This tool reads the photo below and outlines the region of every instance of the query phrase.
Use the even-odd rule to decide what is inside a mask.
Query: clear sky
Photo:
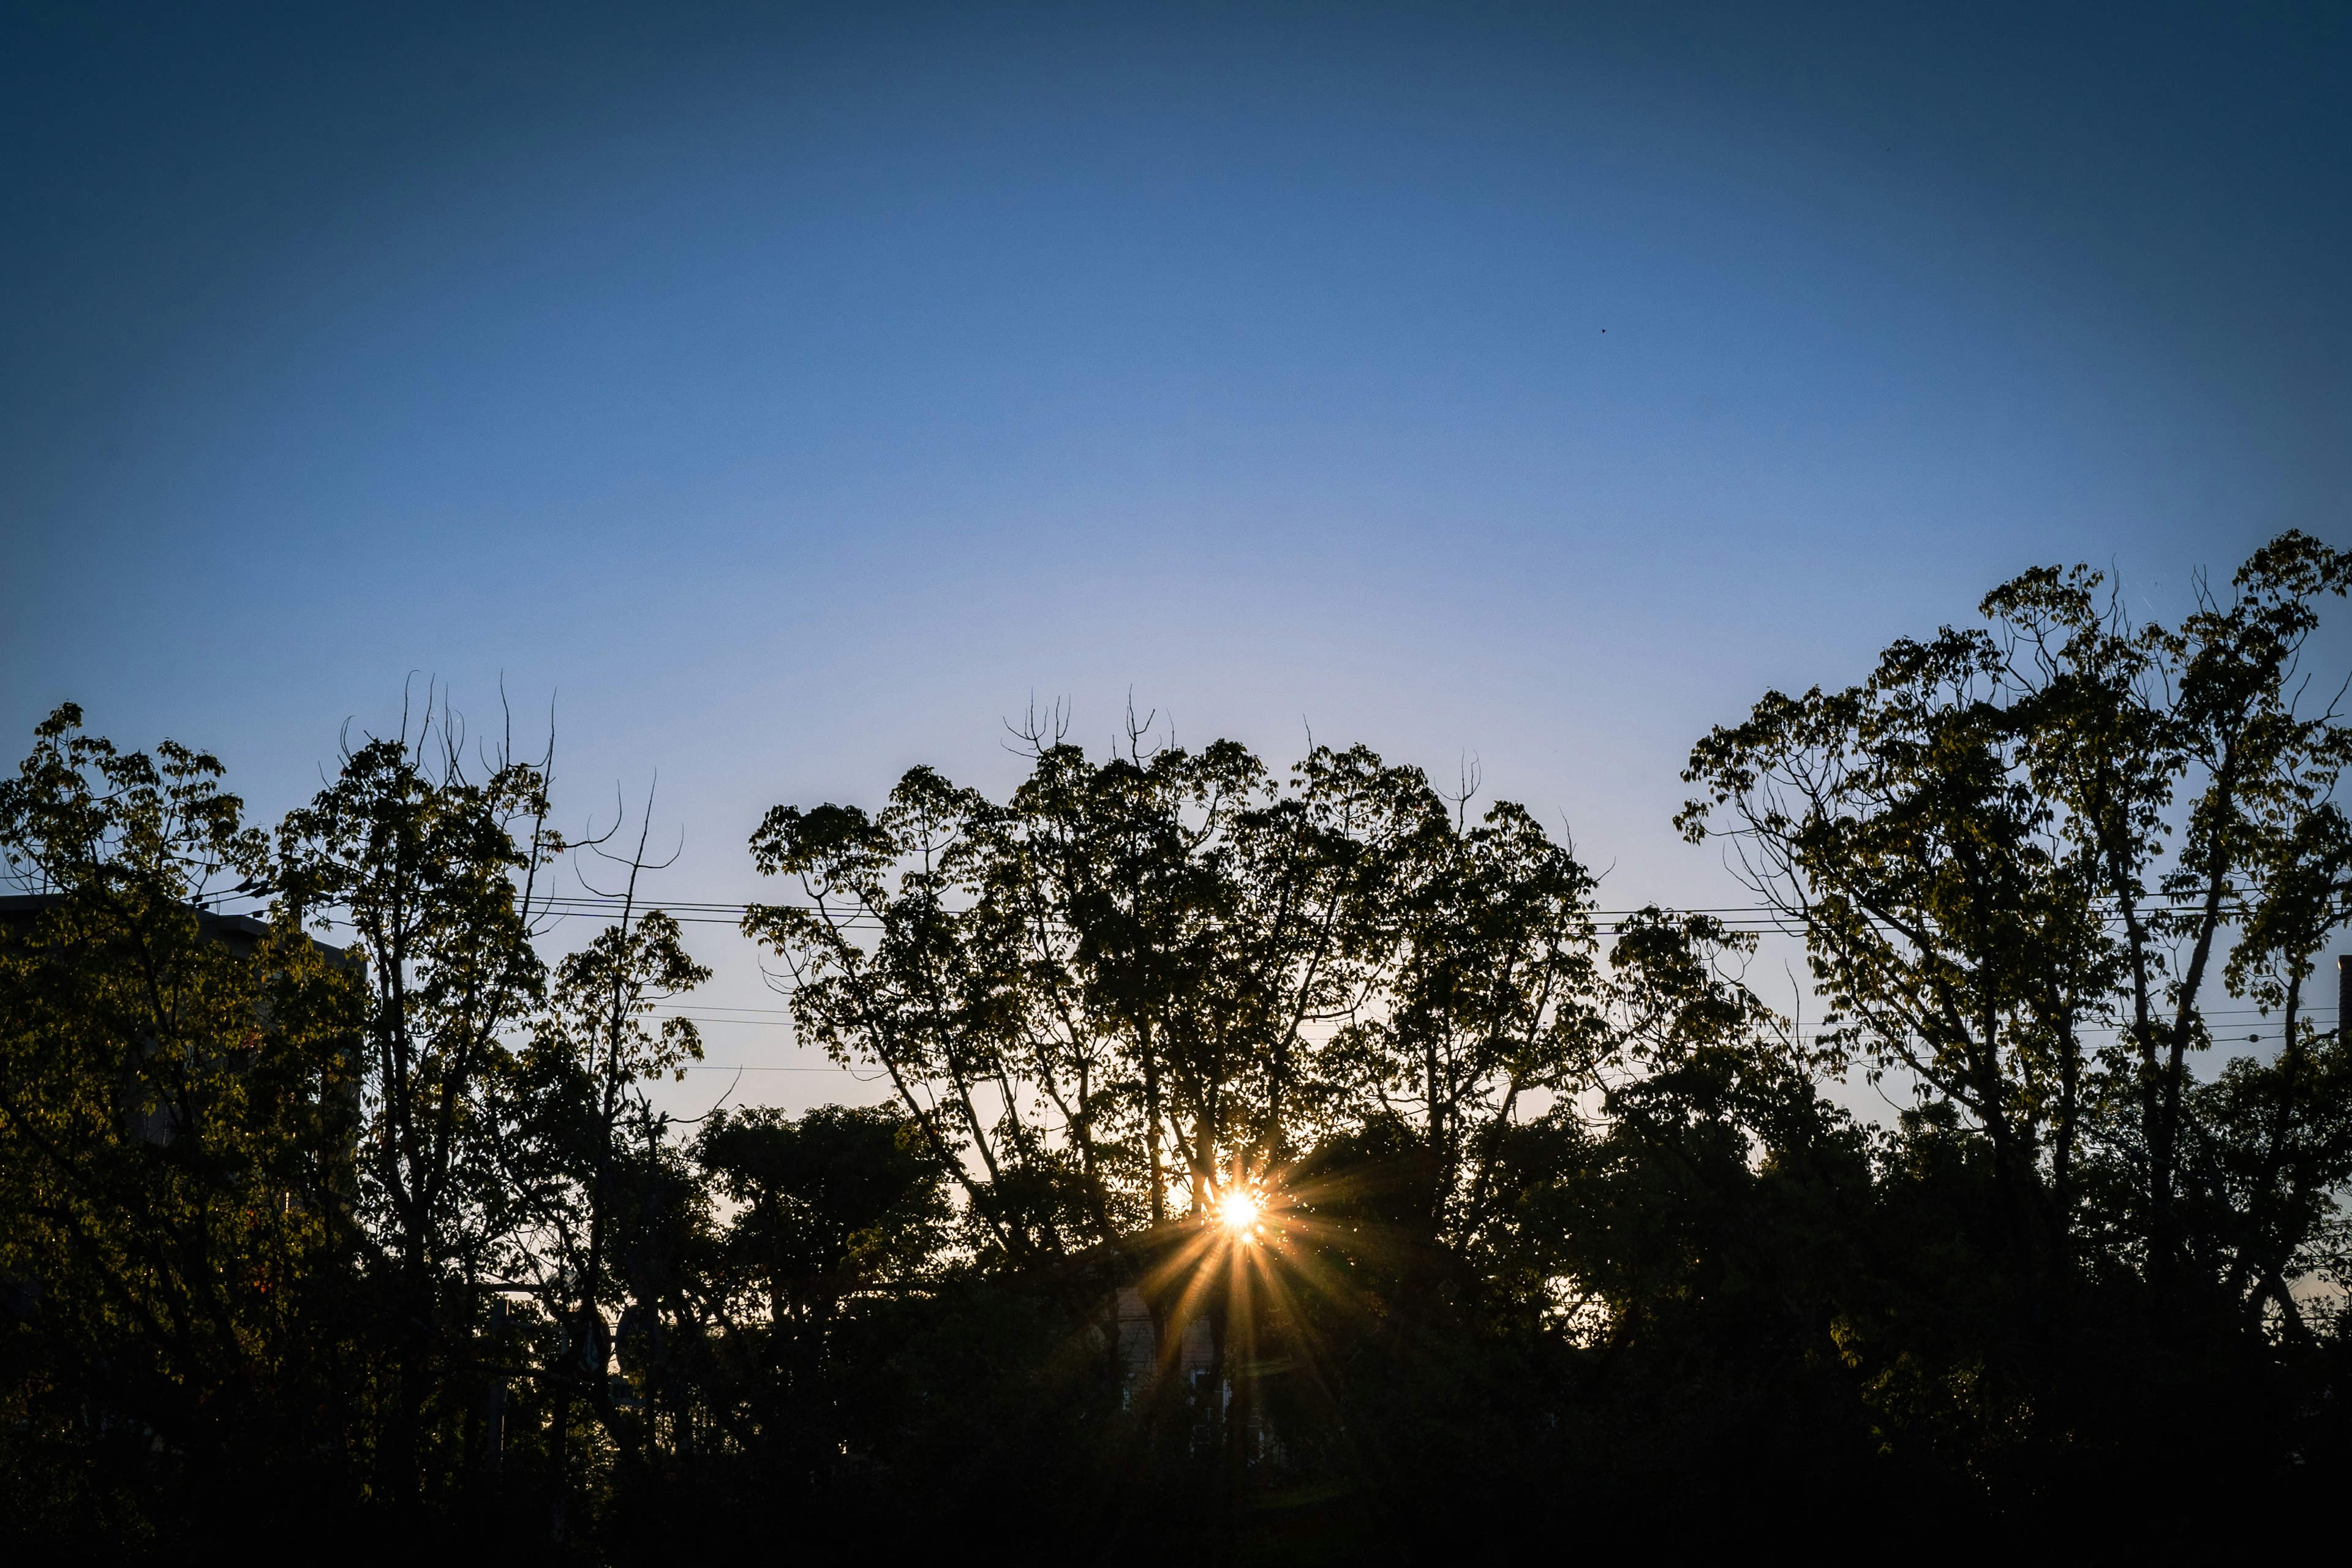
[[[341,727],[390,723],[410,672],[447,683],[472,719],[555,705],[567,816],[661,783],[656,819],[686,838],[672,897],[749,897],[743,838],[769,804],[876,798],[915,761],[1001,789],[1014,774],[999,722],[1031,701],[1071,700],[1080,740],[1107,741],[1130,692],[1195,742],[1227,733],[1286,760],[1311,730],[1448,774],[1474,752],[1489,788],[1570,826],[1614,904],[1738,899],[1717,862],[1667,827],[1688,742],[1770,686],[1853,679],[1890,637],[1963,617],[1994,581],[2039,561],[2112,563],[2148,615],[2177,615],[2189,578],[2289,525],[2352,543],[2352,8],[2259,6],[8,6],[0,17],[0,721],[17,741],[60,699],[124,743],[172,736],[216,749],[265,816],[314,789]],[[704,927],[722,1002],[770,1005],[741,947]],[[713,1026],[713,1061],[789,1062],[781,1029]]]

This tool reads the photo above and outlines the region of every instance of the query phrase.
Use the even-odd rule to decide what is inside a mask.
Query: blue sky
[[[2352,16],[2341,8],[1976,7],[1905,17],[1878,7],[721,7],[11,8],[0,36],[0,719],[18,735],[65,698],[125,743],[170,735],[217,749],[262,815],[314,789],[341,726],[390,722],[411,672],[446,683],[470,717],[556,708],[562,788],[577,817],[661,779],[656,817],[686,837],[675,897],[747,897],[742,838],[771,803],[875,799],[912,762],[1001,788],[1014,773],[999,722],[1031,701],[1070,700],[1079,740],[1108,740],[1130,690],[1192,742],[1227,733],[1286,757],[1312,731],[1448,773],[1475,752],[1489,788],[1569,825],[1616,903],[1738,898],[1717,865],[1667,827],[1688,742],[1772,686],[1851,679],[1889,637],[1966,616],[1985,587],[2038,561],[2113,563],[2147,614],[2177,614],[2189,577],[2290,525],[2346,543],[2352,352]],[[713,1060],[787,1060],[780,1030],[713,1028]],[[747,956],[713,933],[720,999],[763,1002]]]

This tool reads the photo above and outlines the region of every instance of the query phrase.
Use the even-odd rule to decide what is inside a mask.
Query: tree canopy
[[[2352,586],[2352,555],[2287,533],[2171,626],[2135,624],[2099,573],[2041,568],[1994,589],[1974,624],[1895,643],[1857,684],[1767,694],[1693,748],[1677,826],[1745,877],[1756,915],[1601,909],[1596,877],[1538,816],[1352,746],[1273,764],[1230,740],[1188,751],[1134,724],[1117,751],[1090,755],[1052,721],[1025,727],[1023,780],[1000,800],[918,766],[875,804],[779,803],[748,839],[767,895],[743,910],[803,1041],[885,1090],[882,1104],[665,1115],[647,1089],[703,1056],[681,1002],[709,980],[644,847],[557,832],[550,756],[468,749],[446,710],[349,749],[319,796],[265,830],[197,750],[120,751],[60,707],[0,799],[0,1525],[18,1547],[163,1555],[192,1531],[364,1531],[389,1549],[504,1550],[625,1563],[699,1543],[1041,1550],[1142,1561],[1406,1561],[1495,1555],[1536,1528],[1605,1542],[1671,1531],[1790,1538],[1822,1520],[1992,1540],[2221,1523],[2250,1535],[2313,1526],[2347,1458],[2352,1057],[2319,967],[2352,912],[2341,673],[2315,669],[2322,615]],[[621,878],[606,927],[564,951],[546,921],[560,863],[584,855]],[[1777,1007],[1749,984],[1761,927],[1802,944],[1810,985]]]

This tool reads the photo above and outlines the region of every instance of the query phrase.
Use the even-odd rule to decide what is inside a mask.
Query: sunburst
[[[1191,1219],[1160,1233],[1170,1244],[1137,1285],[1148,1299],[1164,1303],[1159,1366],[1164,1381],[1184,1356],[1183,1325],[1202,1320],[1214,1322],[1223,1402],[1255,1403],[1246,1386],[1276,1361],[1318,1384],[1325,1381],[1322,1350],[1311,1323],[1330,1313],[1372,1310],[1345,1267],[1333,1267],[1332,1249],[1353,1252],[1379,1244],[1360,1222],[1333,1226],[1316,1214],[1320,1203],[1346,1190],[1325,1178],[1269,1171],[1254,1178],[1238,1173],[1213,1192]],[[1265,1342],[1270,1330],[1280,1344]],[[1163,1391],[1180,1386],[1161,1380]]]

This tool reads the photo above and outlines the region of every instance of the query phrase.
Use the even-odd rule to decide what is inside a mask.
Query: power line
[[[620,895],[546,895],[532,900],[532,913],[551,919],[607,918],[625,907],[647,913],[660,911],[681,923],[738,925],[754,910],[791,910],[822,915],[836,925],[851,929],[875,929],[879,918],[862,905],[830,906],[792,900],[744,901],[688,899],[625,899]],[[1727,927],[1745,932],[1801,934],[1808,923],[1805,915],[1766,904],[1727,906],[1651,906],[1664,917],[1709,916]],[[1651,912],[1649,908],[1584,910],[1598,934],[1620,934],[1625,923]],[[2155,896],[2138,907],[2146,918],[2200,908],[2200,899]],[[2111,922],[2124,918],[2120,910],[2109,907],[2101,917]],[[2243,904],[2231,904],[2227,912],[2243,915]],[[1058,931],[1072,929],[1058,921],[1047,923]],[[949,910],[950,915],[971,912],[967,910]],[[330,919],[329,924],[349,924]]]
[[[702,1063],[686,1063],[682,1070],[694,1071],[762,1072],[772,1073],[824,1073],[850,1076],[861,1082],[882,1082],[884,1074],[864,1079],[852,1068],[836,1065],[820,1066],[766,1066],[744,1064],[739,1065]]]

